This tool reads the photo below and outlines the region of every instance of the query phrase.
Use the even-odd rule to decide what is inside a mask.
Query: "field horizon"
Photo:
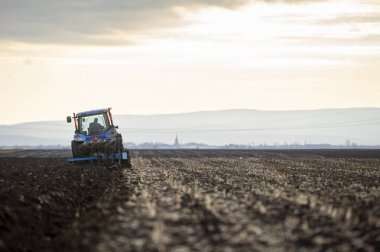
[[[114,115],[114,119],[124,137],[125,142],[141,143],[150,142],[172,144],[176,135],[178,135],[181,143],[196,142],[211,145],[237,144],[254,145],[264,144],[271,145],[277,145],[299,143],[345,145],[347,141],[361,145],[380,145],[380,108],[349,108],[342,109],[291,110],[287,111],[271,111],[244,109],[238,109],[211,111],[202,111],[189,113],[150,115]],[[23,123],[12,125],[0,125],[0,146],[25,145],[69,145],[74,131],[73,125],[65,123],[65,114],[60,121],[50,121]]]

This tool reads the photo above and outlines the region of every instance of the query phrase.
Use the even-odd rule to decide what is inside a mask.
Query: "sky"
[[[72,113],[95,108],[112,107],[115,114],[160,114],[241,108],[267,110],[288,110],[356,107],[380,107],[380,0],[279,0],[275,1],[241,0],[80,0],[1,0],[0,6],[0,124],[10,124],[29,121],[59,120]]]

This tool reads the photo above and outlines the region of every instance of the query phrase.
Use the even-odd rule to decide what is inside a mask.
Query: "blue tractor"
[[[67,116],[67,122],[70,123],[74,120],[75,128],[75,132],[74,139],[71,143],[72,153],[73,157],[68,160],[70,163],[94,161],[92,162],[115,164],[119,166],[131,167],[131,162],[129,152],[129,150],[123,147],[123,143],[121,134],[117,132],[118,126],[114,126],[111,112],[111,108],[104,109],[92,110],[78,113],[71,116]]]

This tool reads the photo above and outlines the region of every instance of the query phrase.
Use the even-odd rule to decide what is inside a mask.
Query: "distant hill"
[[[352,142],[359,144],[371,145],[380,144],[380,108],[350,108],[346,109],[301,110],[287,111],[267,111],[238,109],[234,110],[210,111],[178,114],[158,115],[115,115],[114,120],[119,127],[125,141],[138,143],[147,142],[154,142],[173,143],[177,133],[181,143],[192,142],[204,143],[213,145],[261,143],[272,144],[295,143],[317,143],[344,144],[348,139]],[[69,145],[74,133],[73,124],[67,124],[63,117],[63,121],[34,122],[11,125],[0,125],[0,146],[8,145]]]

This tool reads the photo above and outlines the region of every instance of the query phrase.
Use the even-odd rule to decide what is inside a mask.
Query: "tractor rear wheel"
[[[83,157],[83,153],[82,155],[80,151],[79,150],[79,146],[83,143],[79,142],[73,141],[71,142],[71,146],[73,158],[76,158]]]
[[[129,155],[129,150],[123,147],[122,135],[120,134],[118,134],[117,137],[117,143],[118,141],[117,147],[118,145],[120,149],[116,151],[120,151],[120,153],[125,152],[127,153],[127,159],[125,159],[121,160],[121,163],[122,167],[130,168],[132,167],[130,153]]]
[[[124,150],[127,154],[127,159],[123,160],[122,159],[122,163],[123,167],[130,168],[132,167],[130,154],[128,149],[124,149]]]

